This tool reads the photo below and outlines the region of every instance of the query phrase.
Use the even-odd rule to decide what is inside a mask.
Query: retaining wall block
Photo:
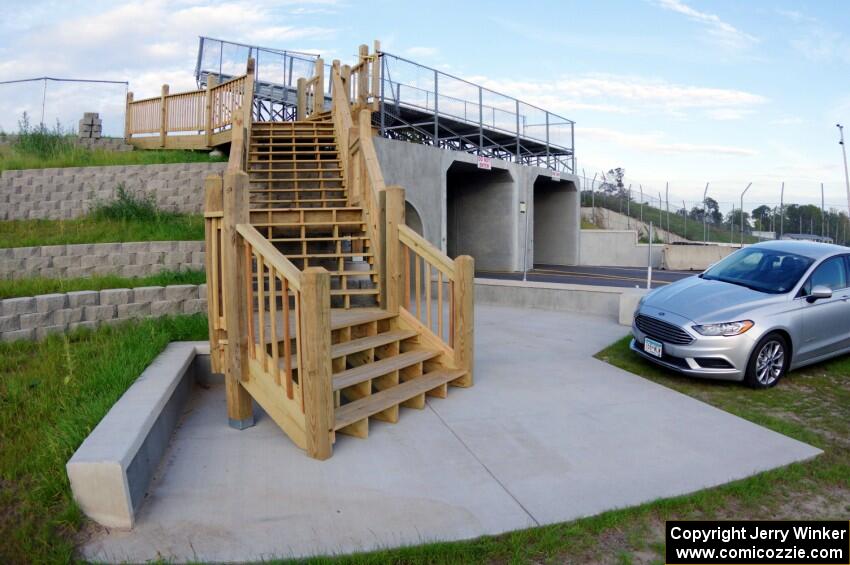
[[[150,312],[152,316],[175,315],[181,313],[181,302],[173,300],[163,300],[159,301],[151,302]]]
[[[57,293],[55,294],[50,294],[40,295],[35,297],[36,303],[36,311],[40,313],[47,313],[64,308],[67,304],[67,295],[63,293],[61,294]]]
[[[84,315],[85,321],[102,321],[111,319],[115,317],[116,307],[115,305],[103,305],[99,306],[86,306],[84,309]]]
[[[196,285],[186,284],[188,285],[170,285],[165,288],[165,296],[166,300],[178,300],[180,301],[197,298],[198,292]]]
[[[130,289],[123,288],[125,289],[105,289],[100,291],[100,305],[115,305],[126,304],[132,301],[133,291]]]
[[[2,300],[2,309],[2,315],[6,316],[26,314],[31,313],[36,311],[36,305],[35,298],[31,297],[22,297],[18,298],[11,298]]]
[[[97,305],[99,304],[100,294],[98,291],[75,291],[67,293],[68,299],[68,306],[72,308]]]

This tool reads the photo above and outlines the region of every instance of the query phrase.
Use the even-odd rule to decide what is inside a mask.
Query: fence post
[[[125,142],[129,143],[132,135],[132,105],[134,96],[132,92],[128,92],[126,100],[125,119],[125,129],[124,136]]]
[[[399,186],[389,186],[380,194],[381,218],[381,243],[384,247],[386,256],[385,265],[381,275],[382,303],[389,312],[394,314],[398,313],[401,299],[402,285],[402,256],[398,230],[398,226],[404,223],[405,190]]]
[[[163,84],[161,91],[161,113],[160,136],[160,147],[166,147],[167,125],[167,97],[169,93],[169,85]]]
[[[306,79],[302,77],[298,79],[297,84],[296,121],[303,121],[306,117]]]
[[[455,359],[458,368],[467,370],[467,374],[453,383],[459,386],[468,387],[473,386],[474,344],[474,259],[466,254],[455,258],[455,274],[452,309],[454,333],[452,346],[454,351]]]
[[[225,324],[227,335],[225,375],[227,406],[230,426],[240,430],[254,425],[251,397],[240,382],[249,380],[248,337],[247,327],[248,315],[247,297],[243,286],[248,284],[251,273],[246,270],[246,251],[236,230],[237,224],[248,223],[248,175],[243,171],[227,170],[224,177],[223,191],[222,245],[223,259],[222,294],[225,298]]]
[[[220,258],[221,248],[221,240],[219,231],[223,210],[222,178],[218,175],[208,175],[205,181],[205,201],[204,205],[205,223],[205,266],[206,270],[208,323],[212,373],[223,373],[222,351],[221,347],[219,321],[221,317],[221,295],[219,291],[221,268]]]
[[[304,409],[305,413],[307,454],[311,457],[322,460],[327,459],[332,455],[332,438],[334,419],[331,358],[330,285],[330,274],[322,267],[310,267],[303,270],[301,292],[301,310],[302,338],[300,342],[303,359],[301,366],[304,372],[301,386],[304,394]]]
[[[206,144],[208,147],[212,147],[213,123],[213,91],[218,84],[218,76],[210,74],[207,77],[207,88],[205,96],[205,122]]]

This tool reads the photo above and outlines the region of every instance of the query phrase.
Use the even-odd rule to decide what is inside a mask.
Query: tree
[[[755,222],[755,229],[761,231],[769,229],[770,223],[770,217],[773,212],[769,206],[765,205],[762,205],[752,210],[751,216]]]
[[[625,174],[625,169],[619,167],[611,169],[606,173],[602,173],[602,183],[599,190],[606,194],[617,196],[622,196],[626,194],[625,186],[623,181]]]
[[[723,215],[720,211],[718,202],[712,198],[708,197],[705,201],[705,206],[707,211],[708,217],[708,222],[713,224],[720,225],[723,221]]]

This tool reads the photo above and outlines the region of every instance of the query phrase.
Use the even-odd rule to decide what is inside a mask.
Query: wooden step
[[[355,309],[331,308],[331,330],[335,331],[343,329],[372,323],[391,318],[395,316],[382,308],[366,307],[360,307]],[[277,325],[277,336],[283,336],[283,313],[279,310],[276,315]],[[266,345],[271,343],[270,321],[268,316],[265,316],[265,329]],[[294,311],[290,313],[290,335],[296,337],[295,316]],[[255,335],[259,336],[259,312],[254,310],[253,317],[255,328]]]
[[[416,350],[407,352],[349,369],[333,375],[333,390],[335,391],[373,379],[436,357],[440,353],[432,350]]]
[[[350,288],[348,289],[330,289],[330,296],[360,296],[379,295],[379,289],[375,288],[370,289],[356,288]]]
[[[418,332],[411,330],[392,330],[375,335],[359,338],[333,345],[331,348],[331,355],[334,359],[390,344],[417,336]]]
[[[336,409],[335,416],[334,430],[338,430],[356,422],[399,404],[416,396],[434,389],[446,383],[461,377],[466,373],[462,370],[440,370],[430,372],[397,385],[362,398],[344,405]]]

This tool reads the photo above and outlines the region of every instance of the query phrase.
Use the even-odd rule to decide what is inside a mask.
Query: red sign
[[[478,156],[478,169],[491,170],[492,166],[491,158],[484,156]]]
[[[556,170],[557,171],[553,171],[551,178],[554,180],[560,180],[561,178],[561,172]]]

